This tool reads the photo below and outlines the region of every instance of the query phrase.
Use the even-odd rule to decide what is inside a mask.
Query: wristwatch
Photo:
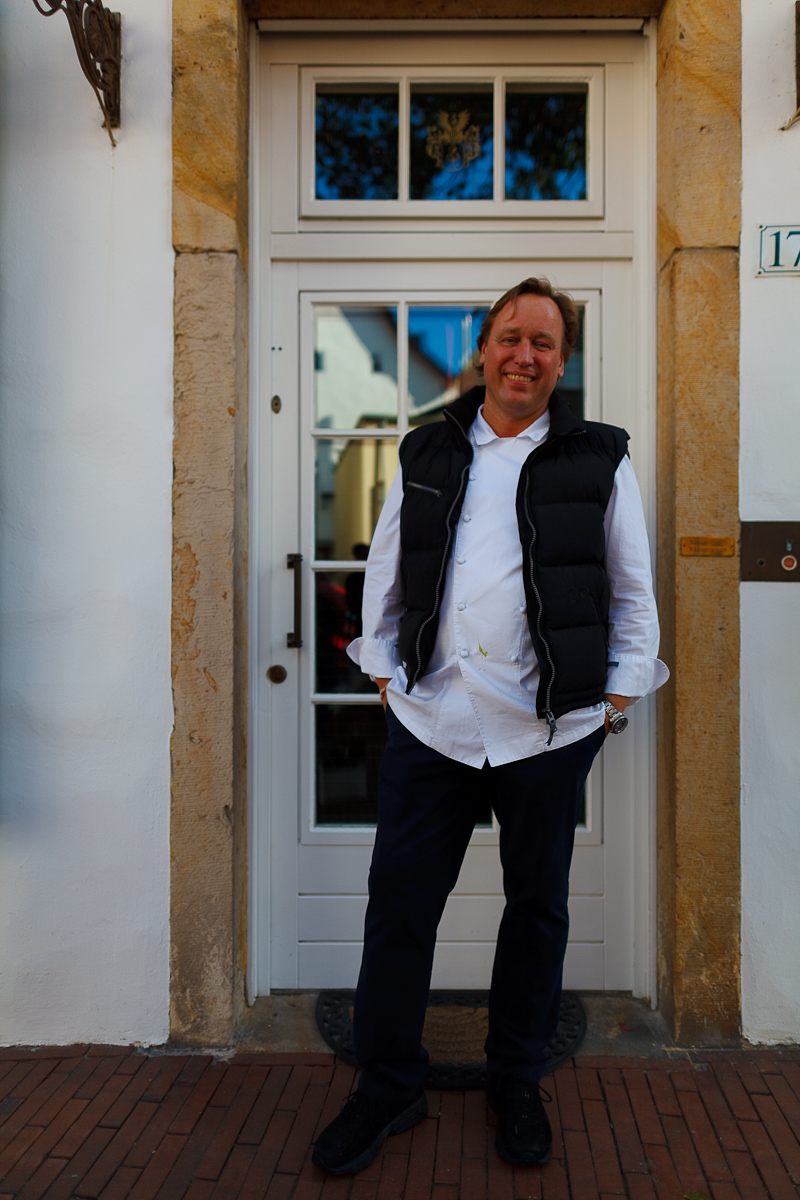
[[[629,722],[627,717],[612,704],[608,700],[604,700],[604,706],[609,722],[609,726],[611,734],[621,734],[627,727]]]

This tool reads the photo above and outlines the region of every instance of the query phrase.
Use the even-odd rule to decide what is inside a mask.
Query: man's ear
[[[563,355],[562,355],[558,371],[558,376],[559,378],[563,377],[564,373],[565,365],[565,361]]]
[[[486,349],[485,344],[480,348],[480,353],[479,362],[484,364],[485,360]]]

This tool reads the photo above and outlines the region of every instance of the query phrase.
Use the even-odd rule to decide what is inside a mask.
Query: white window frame
[[[603,66],[487,66],[476,69],[474,63],[462,66],[439,66],[434,69],[417,66],[365,67],[301,67],[301,156],[300,217],[305,218],[503,218],[602,218],[604,214],[604,138],[605,82]],[[495,198],[491,200],[413,200],[408,197],[410,89],[412,85],[455,82],[492,85],[494,94],[494,164]],[[399,94],[399,200],[322,200],[315,197],[315,101],[316,85],[345,82],[361,84],[397,83]],[[585,83],[587,87],[587,198],[583,200],[505,200],[505,85],[525,82],[551,85]]]

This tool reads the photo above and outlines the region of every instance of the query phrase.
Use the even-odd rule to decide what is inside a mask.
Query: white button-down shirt
[[[469,432],[474,456],[445,582],[436,644],[426,672],[406,696],[407,678],[396,647],[403,606],[400,573],[400,511],[403,495],[402,472],[396,474],[379,519],[368,557],[363,602],[363,634],[346,651],[366,674],[389,679],[388,700],[396,716],[421,742],[460,762],[480,768],[487,759],[493,767],[563,746],[585,737],[605,722],[602,703],[560,716],[550,748],[548,723],[535,715],[539,668],[528,628],[515,498],[522,464],[549,432],[549,410],[516,437],[499,438],[485,421],[480,410]],[[606,567],[610,588],[608,693],[639,699],[664,684],[670,672],[657,658],[659,629],[652,584],[648,541],[639,490],[630,460],[626,455],[618,467],[605,517]]]

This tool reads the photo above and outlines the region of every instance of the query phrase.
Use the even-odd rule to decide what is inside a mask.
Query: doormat
[[[486,1067],[484,1044],[488,1029],[488,991],[455,991],[438,990],[430,992],[422,1040],[431,1059],[425,1086],[436,1089],[468,1089],[485,1087]],[[319,996],[316,1008],[317,1025],[324,1040],[336,1054],[351,1066],[357,1066],[353,1051],[352,1019],[354,991],[322,991]],[[566,991],[561,994],[558,1029],[547,1048],[546,1073],[550,1073],[575,1054],[586,1033],[586,1016],[578,994]]]

